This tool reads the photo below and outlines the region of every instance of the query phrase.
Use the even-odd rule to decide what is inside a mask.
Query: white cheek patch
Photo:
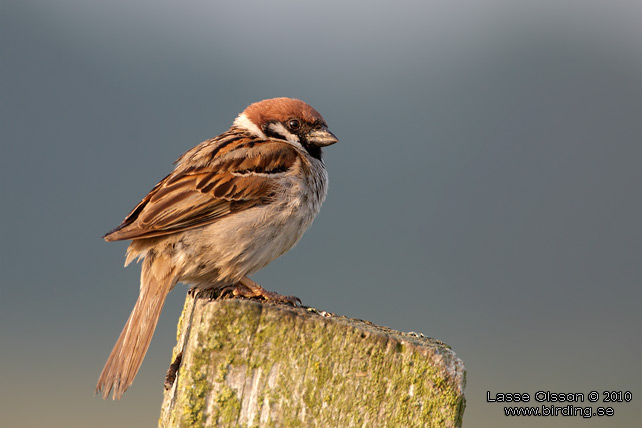
[[[287,130],[283,124],[277,122],[271,123],[267,126],[272,132],[277,134],[281,136],[288,141],[292,143],[299,143],[299,138],[297,135],[293,134]]]
[[[258,126],[253,123],[245,114],[241,114],[234,120],[234,125],[240,128],[244,129],[248,131],[252,134],[262,139],[266,139],[265,135]]]

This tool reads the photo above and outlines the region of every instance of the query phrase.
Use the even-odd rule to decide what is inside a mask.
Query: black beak
[[[337,137],[325,127],[314,129],[307,134],[306,139],[308,143],[319,147],[323,147],[331,145],[336,143],[339,141]]]

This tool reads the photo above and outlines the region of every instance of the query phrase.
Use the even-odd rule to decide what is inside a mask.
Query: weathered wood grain
[[[188,295],[178,329],[178,342],[174,351],[175,378],[165,393],[159,425],[164,428],[183,427],[461,427],[465,402],[464,397],[465,373],[463,363],[445,343],[413,333],[402,333],[363,321],[339,317],[310,308],[296,308],[237,299],[218,300],[196,299]],[[181,361],[175,359],[181,353]]]

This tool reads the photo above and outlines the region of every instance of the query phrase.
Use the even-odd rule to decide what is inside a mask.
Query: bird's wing
[[[104,240],[111,241],[161,236],[209,224],[233,213],[259,205],[269,203],[274,194],[277,185],[276,181],[294,167],[300,156],[296,149],[287,143],[268,140],[260,140],[247,137],[226,145],[224,150],[212,149],[213,158],[204,165],[186,168],[179,165],[175,171],[159,182],[118,227],[104,236]]]

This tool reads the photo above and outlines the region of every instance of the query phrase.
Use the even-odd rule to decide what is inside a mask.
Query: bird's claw
[[[249,286],[239,283],[222,288],[220,295],[224,295],[230,293],[234,296],[239,296],[247,298],[261,298],[269,302],[285,303],[294,306],[301,305],[301,299],[295,296],[283,295],[267,290],[255,283],[253,286]]]

